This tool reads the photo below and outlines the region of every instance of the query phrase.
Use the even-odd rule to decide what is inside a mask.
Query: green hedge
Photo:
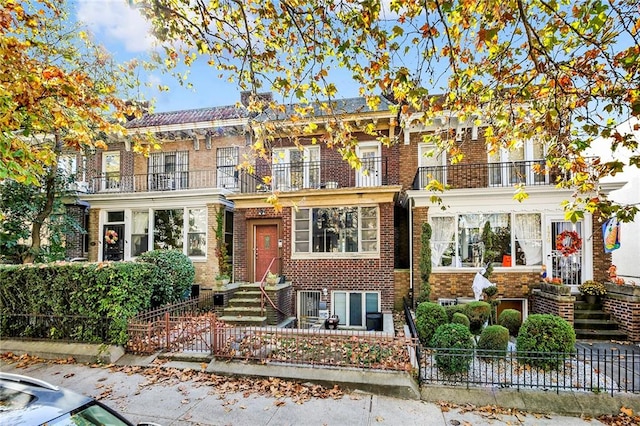
[[[519,362],[547,370],[559,368],[566,358],[566,354],[571,353],[575,350],[576,335],[572,325],[561,317],[549,314],[534,314],[529,316],[520,328],[516,343],[517,355]]]
[[[444,308],[437,303],[429,302],[421,302],[416,309],[416,326],[419,339],[424,346],[429,346],[432,337],[439,326],[448,323],[448,318]]]
[[[0,307],[3,335],[9,337],[54,338],[63,333],[64,337],[82,341],[118,344],[124,344],[127,340],[127,320],[150,306],[152,290],[158,275],[158,267],[149,264],[132,262],[115,262],[113,263],[63,263],[32,265],[8,265],[0,267]],[[20,319],[16,314],[35,314],[67,317],[53,327],[36,327],[26,318]],[[82,316],[81,320],[71,316]]]
[[[450,375],[466,373],[468,370],[473,358],[473,348],[474,346],[473,337],[468,327],[461,324],[445,324],[438,327],[431,341],[431,345],[436,351],[435,357],[437,368],[446,375]]]
[[[190,296],[191,288],[194,282],[195,274],[195,269],[192,262],[189,257],[179,250],[169,250],[157,249],[140,254],[137,259],[138,262],[150,263],[158,267],[159,271],[158,279],[154,281],[152,297],[152,307],[156,307],[186,299]]]

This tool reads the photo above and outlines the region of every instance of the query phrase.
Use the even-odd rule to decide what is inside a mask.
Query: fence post
[[[217,317],[215,313],[214,313],[211,326],[210,327],[210,332],[211,336],[210,336],[212,344],[211,345],[211,351],[212,351],[211,355],[214,356],[217,352],[218,348],[218,344],[217,321]]]
[[[166,350],[168,351],[170,348],[170,321],[169,312],[165,312],[165,324],[166,344]]]

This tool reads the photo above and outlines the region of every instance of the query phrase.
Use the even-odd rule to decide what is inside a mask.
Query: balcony
[[[254,173],[242,172],[240,177],[241,193],[248,193],[279,191],[293,191],[309,189],[332,189],[354,187],[371,187],[392,185],[398,182],[392,182],[388,172],[387,157],[371,157],[362,159],[362,168],[358,170],[353,169],[347,162],[340,160],[268,164],[264,163],[256,166]]]
[[[524,184],[528,186],[554,185],[561,174],[560,170],[546,170],[545,160],[533,160],[531,161],[521,161],[494,163],[462,164],[442,166],[420,167],[415,175],[413,183],[413,189],[418,190],[425,189],[430,180],[434,179],[452,189],[503,187],[511,187],[518,184]]]
[[[98,177],[93,178],[90,183],[87,192],[90,193],[135,193],[158,192],[174,191],[194,189],[213,188],[218,187],[216,179],[216,170],[203,170],[201,171],[193,171],[171,172],[131,175],[122,175],[118,173],[105,173]],[[222,179],[224,172],[218,172],[218,178]],[[225,183],[229,184],[229,180]]]

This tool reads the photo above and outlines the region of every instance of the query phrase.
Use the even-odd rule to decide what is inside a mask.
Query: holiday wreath
[[[116,231],[114,230],[107,230],[105,234],[105,242],[108,244],[115,244],[118,240],[118,235]]]
[[[556,249],[565,257],[577,253],[581,248],[582,244],[582,240],[579,235],[576,231],[564,231],[556,237]]]

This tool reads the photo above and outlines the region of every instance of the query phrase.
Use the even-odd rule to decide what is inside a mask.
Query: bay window
[[[472,267],[477,268],[489,265],[505,267],[542,265],[542,225],[540,213],[470,213],[448,216],[431,216],[430,221],[432,228],[432,237],[430,242],[432,251],[432,267],[454,267],[459,268]]]

